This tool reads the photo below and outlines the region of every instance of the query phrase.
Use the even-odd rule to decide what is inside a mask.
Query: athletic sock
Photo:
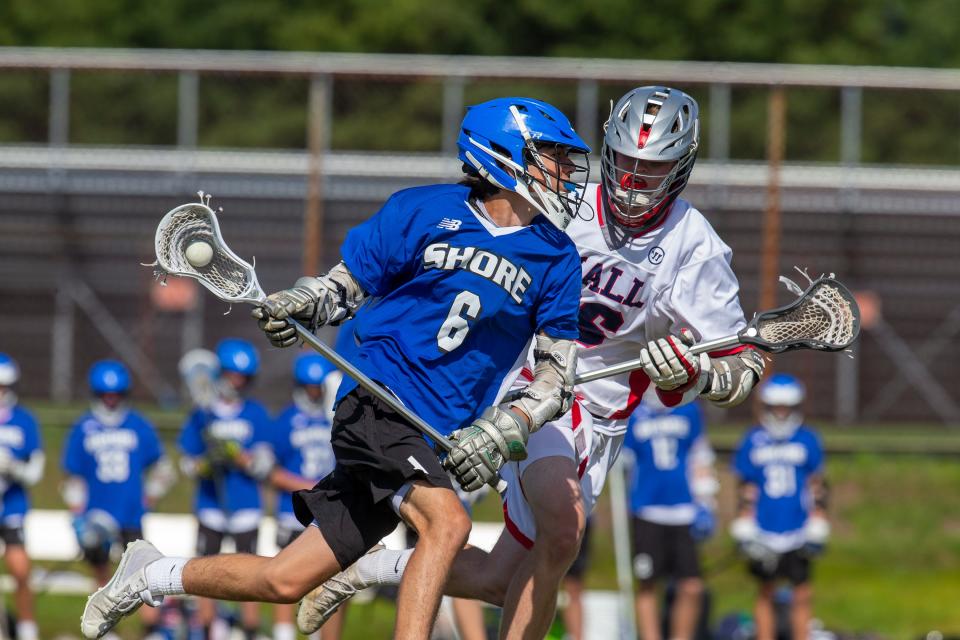
[[[163,557],[147,565],[145,572],[148,589],[152,597],[168,595],[184,595],[184,590],[182,580],[182,572],[189,558]]]
[[[36,622],[32,620],[22,620],[16,623],[16,636],[18,640],[38,640],[38,628]]]
[[[295,626],[291,623],[275,623],[273,627],[273,640],[296,640]]]
[[[376,585],[399,585],[406,565],[414,549],[406,549],[401,551],[385,550],[363,556],[356,564],[357,575],[363,582],[365,586]]]

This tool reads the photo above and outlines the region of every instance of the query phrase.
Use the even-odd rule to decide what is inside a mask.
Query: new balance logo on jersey
[[[460,226],[462,225],[462,221],[458,219],[443,218],[437,226],[437,228],[455,231],[459,230]]]
[[[448,270],[463,269],[487,279],[505,290],[515,302],[521,303],[525,292],[532,281],[531,277],[522,267],[518,267],[508,260],[491,252],[473,247],[456,248],[446,243],[435,243],[428,246],[424,253],[423,261],[425,269],[437,269]]]

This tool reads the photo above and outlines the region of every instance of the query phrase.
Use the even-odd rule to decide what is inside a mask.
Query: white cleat
[[[308,636],[318,631],[337,610],[344,603],[360,591],[370,586],[359,578],[355,563],[346,569],[335,575],[306,595],[300,602],[297,617],[297,625],[301,633]],[[383,550],[385,546],[378,544],[368,551],[367,555],[373,554]]]
[[[158,599],[151,598],[147,585],[144,567],[163,556],[152,544],[144,540],[137,540],[127,545],[116,570],[109,582],[89,597],[81,619],[81,632],[86,638],[93,639],[104,637],[124,617],[130,615],[146,602],[152,606],[158,606],[162,601],[162,596]]]

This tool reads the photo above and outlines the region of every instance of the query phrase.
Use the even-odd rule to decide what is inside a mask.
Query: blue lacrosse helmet
[[[759,399],[762,404],[772,406],[796,406],[801,405],[805,397],[805,386],[795,377],[789,374],[777,373],[770,378],[760,387]]]
[[[20,373],[19,368],[15,360],[5,353],[0,353],[0,387],[6,387],[11,386],[18,382],[20,377]]]
[[[252,377],[257,373],[259,366],[259,356],[255,347],[248,341],[236,338],[228,338],[223,340],[217,345],[216,352],[221,371],[229,371]]]
[[[553,194],[537,188],[527,174],[527,162],[538,145],[555,144],[564,146],[571,152],[589,154],[590,148],[574,130],[566,116],[558,109],[543,101],[519,96],[491,100],[468,108],[458,139],[459,159],[494,186],[520,194],[556,225],[563,230],[576,213],[576,207]],[[567,183],[566,188],[571,192],[579,187],[582,193],[583,184]]]
[[[301,385],[321,385],[326,377],[335,367],[325,358],[318,354],[312,354],[308,353],[300,356],[294,363],[294,379],[296,384]]]
[[[127,368],[120,362],[113,360],[102,360],[95,363],[89,371],[88,380],[91,392],[95,395],[101,395],[109,393],[125,394],[129,393],[131,386],[131,379]]]

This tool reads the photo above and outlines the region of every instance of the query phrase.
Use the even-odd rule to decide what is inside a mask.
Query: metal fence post
[[[178,75],[178,109],[177,132],[177,146],[181,148],[195,148],[198,143],[198,125],[199,81],[198,74],[194,71],[181,71]]]
[[[582,138],[593,150],[595,154],[599,153],[597,146],[598,127],[597,123],[598,101],[598,83],[594,80],[579,80],[577,87],[577,100],[576,129]]]
[[[329,75],[316,75],[311,79],[309,94],[308,131],[308,144],[309,164],[306,207],[304,217],[303,248],[303,261],[302,274],[318,274],[323,256],[324,199],[323,188],[324,174],[323,167],[324,157],[330,145],[330,132],[332,81]]]
[[[55,295],[55,303],[52,330],[50,365],[50,381],[51,399],[56,402],[67,402],[71,399],[73,380],[73,365],[75,326],[75,305],[70,292],[67,288],[70,284],[63,282]]]
[[[451,155],[455,153],[459,129],[464,113],[464,101],[465,79],[461,77],[446,77],[443,82],[442,142],[441,147],[445,155]]]
[[[69,142],[70,96],[70,79],[71,73],[69,69],[55,69],[50,72],[49,109],[48,132],[48,139],[50,146],[59,147],[67,146]]]

